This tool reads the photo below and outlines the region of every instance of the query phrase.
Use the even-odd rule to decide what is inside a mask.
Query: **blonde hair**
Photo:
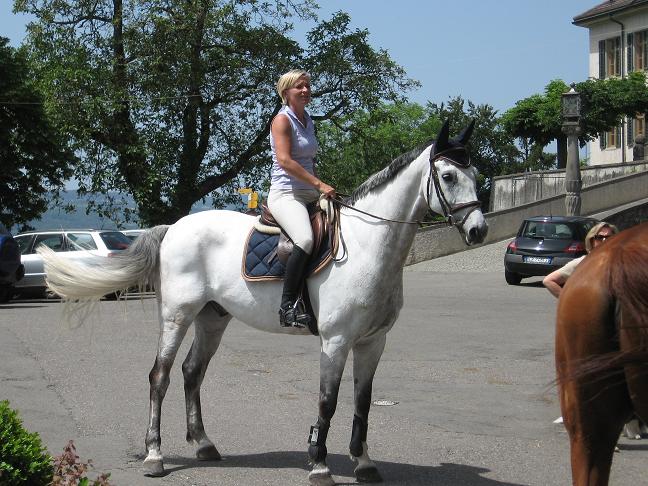
[[[593,242],[594,238],[599,231],[604,228],[609,228],[613,234],[619,233],[618,228],[614,225],[610,223],[603,222],[598,223],[589,230],[585,238],[585,247],[588,254],[592,250],[593,246]]]
[[[304,70],[298,69],[294,69],[282,75],[279,79],[276,86],[277,92],[281,98],[284,105],[286,105],[287,101],[284,95],[284,91],[294,86],[301,77],[307,77],[310,81],[310,74]]]

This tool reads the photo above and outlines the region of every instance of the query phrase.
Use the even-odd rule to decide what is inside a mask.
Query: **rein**
[[[464,149],[451,148],[430,156],[430,170],[427,182],[427,193],[426,195],[428,208],[430,203],[430,191],[431,182],[433,182],[436,194],[442,208],[444,221],[418,220],[409,221],[385,218],[359,209],[351,205],[347,204],[342,200],[336,197],[330,199],[338,205],[360,213],[381,221],[405,224],[412,224],[432,226],[436,226],[441,225],[461,227],[472,212],[481,207],[481,202],[476,200],[457,204],[453,206],[449,203],[445,195],[440,187],[438,172],[434,163],[438,159],[443,158],[453,165],[466,168],[470,166],[470,160],[464,164],[444,156],[451,152]],[[465,208],[471,208],[459,222],[453,214]]]

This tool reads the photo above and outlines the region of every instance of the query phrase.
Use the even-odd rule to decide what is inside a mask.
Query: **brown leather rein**
[[[470,159],[465,163],[461,163],[445,156],[446,154],[465,149],[459,148],[451,148],[429,156],[430,171],[428,175],[426,196],[428,205],[430,205],[431,185],[433,181],[436,194],[441,206],[443,213],[444,221],[431,221],[419,220],[409,221],[385,218],[359,209],[351,205],[347,204],[342,200],[338,198],[330,198],[338,205],[382,221],[406,224],[413,224],[431,226],[439,225],[456,226],[462,231],[462,226],[472,212],[481,207],[481,202],[476,200],[460,203],[453,206],[448,201],[440,186],[438,172],[435,165],[435,161],[441,158],[456,166],[466,168],[471,165]],[[466,208],[471,208],[459,222],[454,214],[459,211]]]

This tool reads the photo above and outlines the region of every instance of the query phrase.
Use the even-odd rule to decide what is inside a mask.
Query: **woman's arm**
[[[548,275],[543,279],[543,283],[549,292],[557,298],[559,297],[562,290],[562,288],[567,280],[567,278],[559,269],[554,271]]]
[[[334,188],[323,182],[303,168],[299,163],[292,159],[290,152],[292,127],[286,115],[277,115],[273,121],[271,128],[275,146],[275,152],[278,163],[283,170],[290,175],[295,178],[316,188],[319,192],[328,196],[334,196],[335,192]]]

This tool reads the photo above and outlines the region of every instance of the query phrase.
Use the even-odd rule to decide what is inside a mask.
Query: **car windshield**
[[[99,233],[106,246],[110,250],[123,250],[129,247],[131,240],[122,233],[117,231],[111,232],[105,232]]]
[[[522,237],[535,238],[541,238],[560,239],[571,240],[576,239],[575,230],[572,226],[566,223],[547,222],[539,221],[527,221],[524,229],[522,233]]]

